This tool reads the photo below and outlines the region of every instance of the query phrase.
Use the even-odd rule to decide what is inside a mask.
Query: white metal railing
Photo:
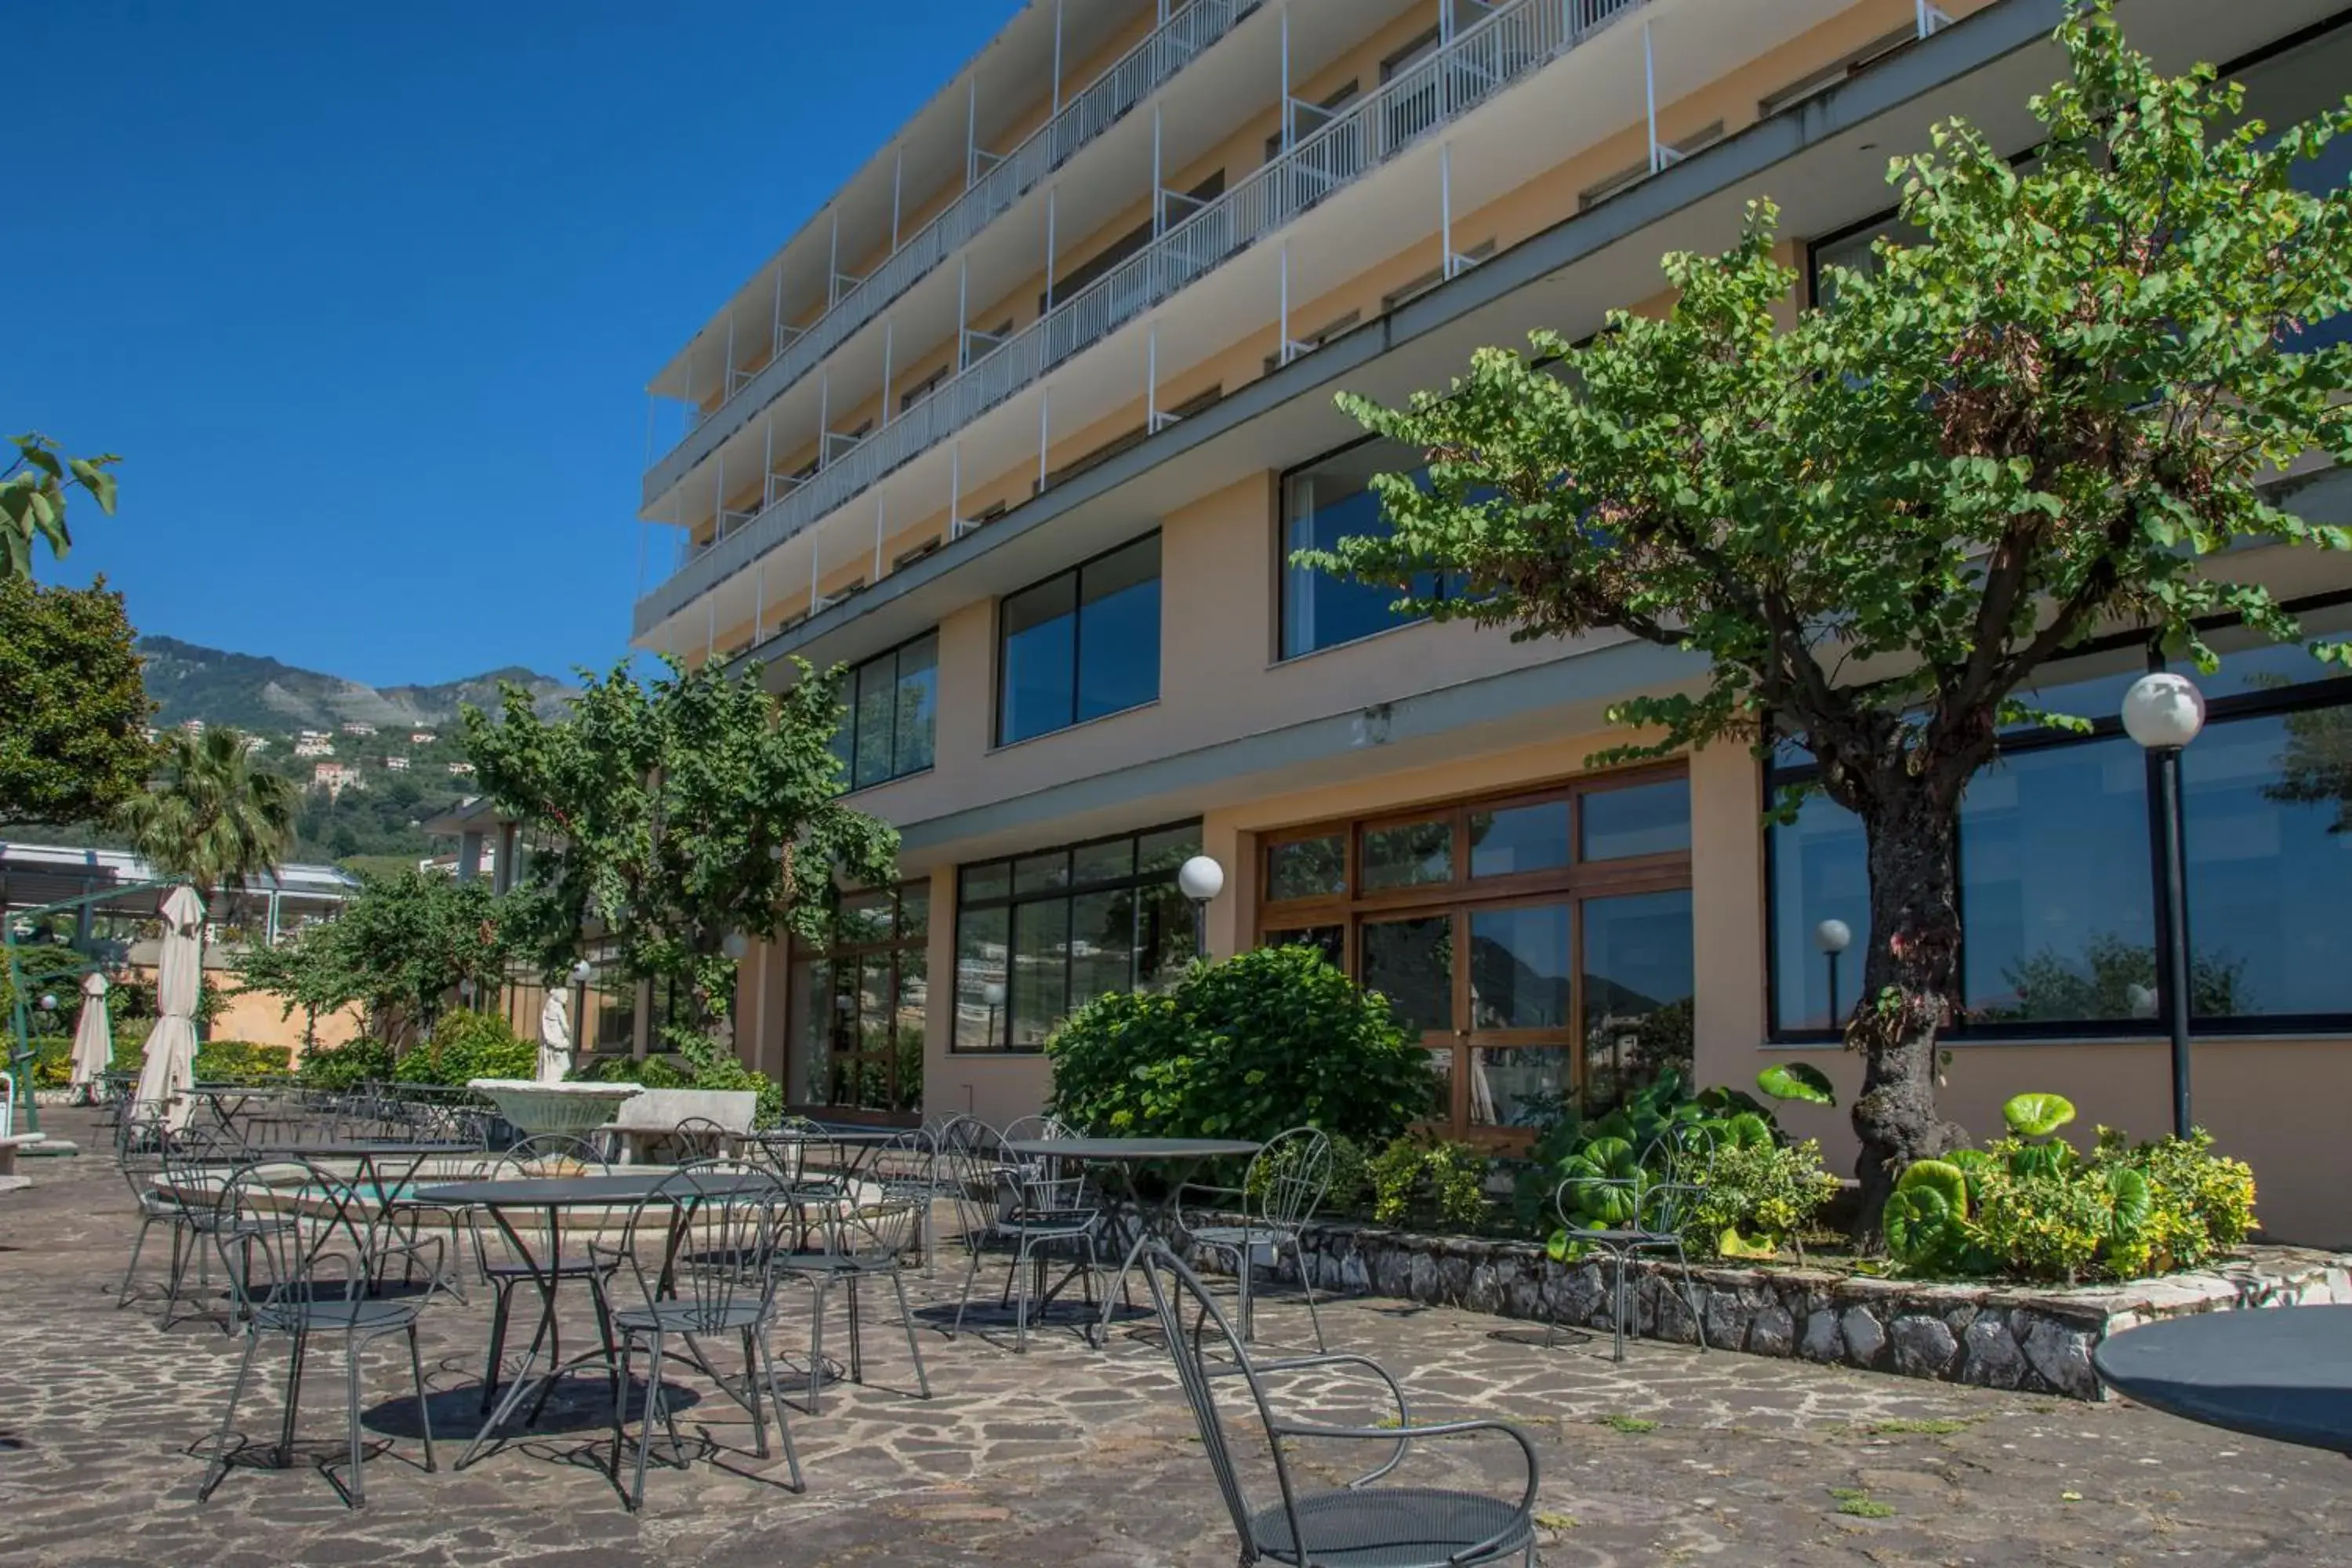
[[[1648,0],[1517,0],[1501,6],[1374,92],[1342,110],[1293,147],[1169,229],[1158,239],[937,387],[892,422],[773,502],[754,521],[698,552],[680,573],[640,599],[634,622],[641,634],[906,463],[949,437],[1055,368],[1301,215],[1335,191],[1398,155],[1431,132],[1487,101],[1503,88],[1573,47],[1597,26]]]
[[[1109,68],[1009,153],[994,159],[966,191],[864,278],[841,293],[820,320],[798,331],[778,323],[780,343],[769,361],[754,372],[729,372],[726,397],[708,415],[688,404],[688,428],[654,467],[668,466],[701,427],[755,382],[763,385],[762,403],[782,393],[1067,161],[1258,7],[1263,0],[1193,0]]]

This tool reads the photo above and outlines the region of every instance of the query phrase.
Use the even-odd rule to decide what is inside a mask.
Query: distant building
[[[303,737],[298,740],[293,749],[293,755],[299,759],[331,757],[334,755],[334,746],[331,741],[322,736],[306,732]]]
[[[375,725],[362,721],[345,721],[341,726],[341,732],[350,736],[373,736],[378,731]]]
[[[436,732],[429,730],[417,730],[410,731],[409,740],[413,745],[425,745],[433,743],[437,738]]]
[[[177,727],[183,731],[191,735],[201,735],[205,728],[205,721],[193,718],[182,721]]]
[[[303,729],[298,731],[297,740],[307,741],[324,742],[331,739],[331,731],[309,729]]]
[[[313,787],[325,788],[331,796],[339,796],[346,787],[365,789],[365,784],[357,767],[348,763],[331,762],[320,762],[315,765],[312,779]]]
[[[388,755],[383,760],[385,768],[392,772],[407,772],[410,765],[409,758],[404,755]]]
[[[269,742],[267,737],[248,734],[243,740],[242,748],[246,754],[250,755],[257,754],[267,750]]]
[[[454,761],[446,764],[448,773],[453,776],[471,777],[475,772],[474,764],[466,761]]]
[[[157,743],[160,740],[160,731],[152,726],[148,726],[142,731],[145,741],[152,745]]]

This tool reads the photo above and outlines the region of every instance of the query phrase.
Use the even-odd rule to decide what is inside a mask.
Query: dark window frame
[[[844,676],[843,716],[835,754],[843,762],[845,795],[930,772],[937,764],[937,672],[939,668],[938,628],[933,627],[848,667]],[[921,766],[901,770],[897,765],[898,742],[895,694],[899,679],[896,667],[902,652],[927,640],[932,641],[934,679],[931,760]],[[856,775],[859,719],[858,683],[863,670],[886,659],[892,662],[894,696],[889,771],[881,778],[860,784]],[[855,589],[844,589],[836,597],[845,596]]]
[[[845,961],[855,967],[869,957],[888,954],[887,992],[891,999],[886,1098],[896,1099],[903,1087],[898,1075],[899,1025],[898,1005],[907,976],[903,955],[912,952],[927,955],[935,911],[929,905],[931,885],[927,879],[884,888],[835,890],[833,908],[827,910],[828,939],[813,944],[795,937],[787,943],[786,975],[796,978],[804,973],[803,965],[826,964],[828,1028],[838,1027],[833,999],[840,995],[839,966]],[[925,1073],[919,1061],[916,1066],[915,1109],[908,1111],[831,1101],[786,1102],[787,1114],[811,1114],[848,1123],[892,1126],[919,1125]],[[876,893],[887,894],[891,927],[887,938],[866,941],[845,941],[839,925],[841,900]],[[783,1008],[781,1061],[790,1085],[796,1003]],[[920,888],[925,909],[923,931],[916,936],[908,935],[906,907],[909,888]],[[860,1060],[875,1053],[841,1050],[836,1040],[829,1044],[829,1069],[838,1075],[846,1062]],[[923,978],[927,988],[930,983],[927,962]]]
[[[2161,1032],[2161,1018],[2077,1020],[2040,1019],[2001,1023],[1969,1023],[1958,994],[1951,998],[1950,1020],[1937,1029],[1939,1041],[1958,1045],[2150,1038]],[[1842,1042],[1837,1029],[1785,1027],[1781,1025],[1779,859],[1779,829],[1769,825],[1764,832],[1762,887],[1768,1045],[1779,1047],[1821,1047]],[[2271,689],[2208,698],[2205,733],[2233,721],[2352,705],[2352,673]],[[2198,1038],[2323,1037],[2352,1034],[2352,1011],[2330,1013],[2194,1016],[2191,1031]],[[2080,734],[2046,728],[2026,731],[2001,740],[2000,755],[2023,755],[2114,740],[2124,734],[2119,714],[2094,718],[2090,731]],[[2036,673],[2060,671],[2066,660],[2137,647],[2147,648],[2150,673],[2172,668],[2160,647],[2144,633],[2132,632],[2090,640]],[[2158,758],[2147,755],[2143,783],[2149,819],[2147,873],[2152,892],[2161,895],[2163,823],[2157,810]],[[1784,785],[1811,782],[1819,773],[1817,763],[1760,764],[1765,800],[1774,801]],[[2283,607],[2297,616],[2352,604],[2352,590],[2341,590],[2289,602]],[[1965,984],[1968,938],[1965,889],[1956,883],[1956,900],[1962,931],[1955,976]],[[2240,624],[2226,616],[2200,619],[2200,632],[2221,631]],[[2196,892],[2193,878],[2188,888],[2192,956]],[[1856,955],[1853,985],[1860,987],[1860,955]],[[1958,854],[1965,826],[1954,838]]]
[[[1023,893],[1014,885],[1013,871],[1017,862],[1046,855],[1060,855],[1073,868],[1081,850],[1125,842],[1138,855],[1143,839],[1186,829],[1200,833],[1204,819],[1193,817],[969,862],[957,868],[950,994],[951,1019],[948,1045],[950,1055],[990,1058],[1042,1056],[1042,1047],[1012,1045],[1013,1018],[1011,966],[1015,923],[1010,912],[1019,906],[1055,903],[1072,904],[1081,896],[1175,886],[1176,868],[1148,873],[1136,869],[1123,877],[1080,882],[1067,877],[1056,886]],[[962,1039],[961,1002],[964,922],[967,913],[1006,910],[1007,997],[993,1028],[998,1039],[983,1045],[966,1045]],[[1006,893],[975,898],[967,893],[976,873],[1000,868],[1004,872]],[[1066,1002],[1076,977],[1075,942],[1065,941],[1063,994]],[[1133,985],[1138,950],[1129,948],[1129,989]]]
[[[1292,588],[1287,536],[1292,520],[1291,488],[1294,478],[1362,447],[1389,438],[1374,433],[1359,437],[1280,471],[1276,478],[1274,537],[1276,582],[1273,634],[1275,662],[1285,665],[1314,655],[1363,643],[1387,634],[1427,624],[1432,617],[1424,615],[1399,620],[1365,634],[1293,651],[1284,646]],[[1446,574],[1440,574],[1440,597],[1444,597]],[[1427,468],[1426,459],[1412,471]]]
[[[1158,581],[1164,582],[1164,535],[1157,525],[1114,546],[999,596],[996,603],[992,732],[996,748],[1025,743],[1066,731],[1082,723],[1137,711],[1160,700],[1156,679],[1152,697],[1123,708],[1082,719],[1078,717],[1079,673],[1084,668],[1085,652],[1082,633],[1086,571],[1149,540],[1160,539],[1163,552]],[[1008,662],[1005,656],[1004,605],[1053,584],[1065,577],[1074,578],[1071,638],[1071,716],[1065,723],[1013,740],[1005,736],[1005,684]],[[1155,637],[1164,628],[1164,602],[1159,626],[1155,625]]]

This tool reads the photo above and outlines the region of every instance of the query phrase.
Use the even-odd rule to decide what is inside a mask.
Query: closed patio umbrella
[[[191,1107],[184,1092],[193,1084],[193,1065],[197,1047],[194,1021],[201,983],[201,931],[205,908],[192,889],[183,885],[173,889],[161,909],[165,926],[159,968],[157,1020],[147,1039],[145,1058],[136,1092],[136,1102],[150,1104],[170,1101],[165,1123],[175,1131],[185,1124]]]
[[[85,976],[81,984],[83,1001],[76,1030],[70,1061],[70,1084],[87,1094],[111,1065],[112,1045],[106,997],[109,984],[104,974],[94,972]]]

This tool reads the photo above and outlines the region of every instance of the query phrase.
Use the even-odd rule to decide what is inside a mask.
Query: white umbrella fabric
[[[83,997],[70,1058],[70,1083],[77,1090],[93,1089],[100,1076],[111,1066],[112,1044],[107,1004],[108,983],[104,974],[94,972],[86,975],[81,984]]]
[[[201,984],[201,934],[205,906],[191,888],[180,886],[167,897],[161,910],[165,925],[159,967],[157,1021],[149,1035],[134,1102],[144,1105],[169,1104],[165,1111],[166,1125],[174,1131],[184,1126],[193,1107],[184,1092],[193,1085],[193,1065],[197,1047],[194,1021]]]
[[[536,1069],[536,1080],[543,1085],[564,1082],[572,1069],[573,1056],[572,1037],[567,1002],[560,984],[549,984],[541,1008]]]

